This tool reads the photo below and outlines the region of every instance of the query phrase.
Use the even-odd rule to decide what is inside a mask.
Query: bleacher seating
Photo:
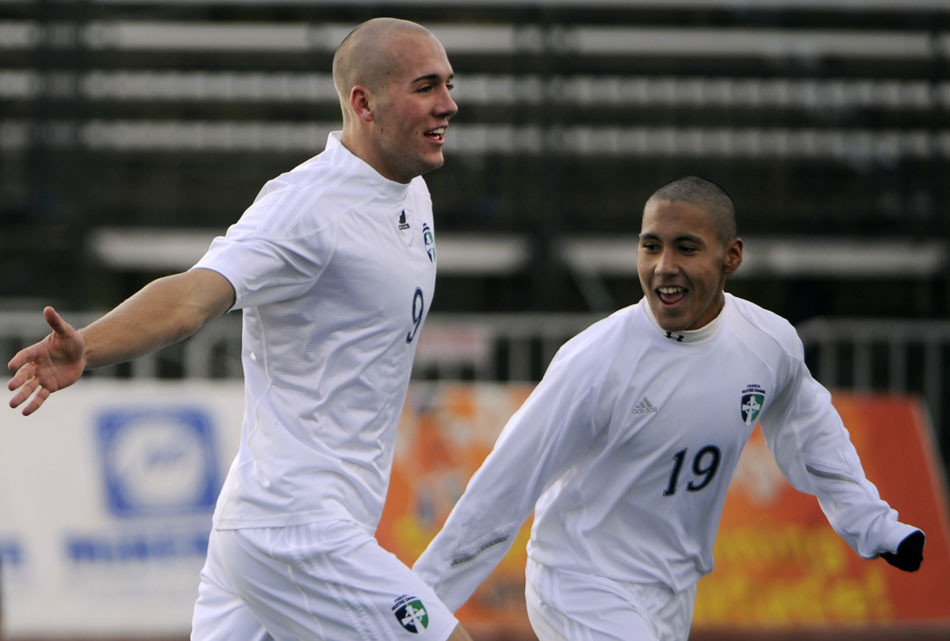
[[[739,202],[743,233],[817,236],[946,237],[950,231],[950,77],[950,8],[935,0],[810,3],[792,0],[753,3],[576,1],[387,3],[387,12],[425,22],[444,41],[456,71],[460,111],[449,134],[448,163],[430,179],[441,232],[515,233],[529,237],[532,261],[502,304],[485,295],[483,305],[548,309],[584,307],[584,299],[557,265],[553,242],[564,236],[635,233],[639,207],[653,188],[678,175],[695,172],[723,183]],[[241,213],[264,181],[321,149],[327,132],[339,125],[338,104],[328,72],[333,49],[352,25],[372,15],[374,6],[356,2],[59,2],[8,0],[0,4],[0,216],[6,230],[4,246],[14,250],[41,233],[56,249],[33,248],[33,260],[50,269],[68,269],[62,291],[35,280],[38,293],[103,302],[126,282],[102,290],[95,285],[112,279],[81,251],[90,231],[103,227],[223,228]],[[4,258],[4,267],[21,266],[22,258]],[[5,283],[0,294],[23,296]]]
[[[570,262],[580,254],[614,260],[636,233],[642,203],[655,187],[683,174],[700,174],[722,183],[737,199],[743,236],[835,249],[873,241],[864,263],[839,270],[775,269],[741,272],[730,287],[799,323],[815,315],[924,319],[950,316],[950,180],[950,7],[945,0],[769,0],[725,3],[708,0],[535,0],[343,2],[207,0],[90,1],[3,0],[0,4],[0,270],[0,306],[8,309],[54,303],[76,310],[109,308],[158,273],[139,264],[117,264],[101,252],[101,240],[122,231],[222,230],[239,216],[265,181],[321,150],[327,132],[339,126],[339,109],[329,73],[332,51],[352,26],[380,11],[420,21],[443,40],[456,72],[459,113],[449,130],[446,165],[427,179],[436,205],[438,234],[460,248],[477,234],[480,245],[511,249],[505,263],[445,255],[434,312],[604,312],[640,296],[633,270]],[[909,251],[924,259],[883,274],[878,257]]]

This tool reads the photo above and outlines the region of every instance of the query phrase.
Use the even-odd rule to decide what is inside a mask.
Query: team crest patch
[[[765,390],[758,385],[750,384],[747,388],[742,391],[740,403],[740,414],[743,421],[746,425],[754,425],[763,407],[766,395]]]
[[[428,627],[429,620],[427,611],[420,599],[414,596],[406,595],[402,595],[397,597],[392,607],[393,613],[403,628],[412,633],[420,633]]]
[[[430,262],[435,262],[436,254],[434,235],[428,224],[424,222],[422,230],[423,232],[423,240]]]

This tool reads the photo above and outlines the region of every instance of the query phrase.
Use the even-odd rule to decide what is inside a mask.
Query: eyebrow
[[[435,73],[431,73],[415,78],[412,82],[414,83],[422,81],[441,81],[442,79],[441,74]],[[448,76],[445,80],[446,82],[450,82],[454,80],[454,73]]]
[[[685,242],[683,241],[706,245],[706,241],[700,236],[689,234],[685,234],[675,237],[672,243]],[[650,232],[639,233],[639,239],[642,240],[647,239],[658,240],[662,240],[658,234]]]

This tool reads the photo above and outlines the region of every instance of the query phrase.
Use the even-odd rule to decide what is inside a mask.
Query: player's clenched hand
[[[64,321],[52,307],[45,307],[44,318],[52,330],[43,340],[18,352],[8,364],[10,371],[15,373],[8,383],[8,390],[17,392],[10,401],[10,407],[15,408],[29,400],[22,410],[24,416],[30,415],[39,408],[51,393],[70,385],[80,378],[85,366],[84,339],[74,328]]]

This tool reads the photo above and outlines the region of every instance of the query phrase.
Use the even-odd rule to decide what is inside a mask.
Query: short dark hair
[[[737,237],[736,211],[734,202],[730,195],[719,185],[709,180],[695,176],[687,176],[675,180],[661,187],[652,194],[648,201],[656,200],[679,201],[686,202],[701,208],[709,213],[713,219],[716,230],[724,244]]]

